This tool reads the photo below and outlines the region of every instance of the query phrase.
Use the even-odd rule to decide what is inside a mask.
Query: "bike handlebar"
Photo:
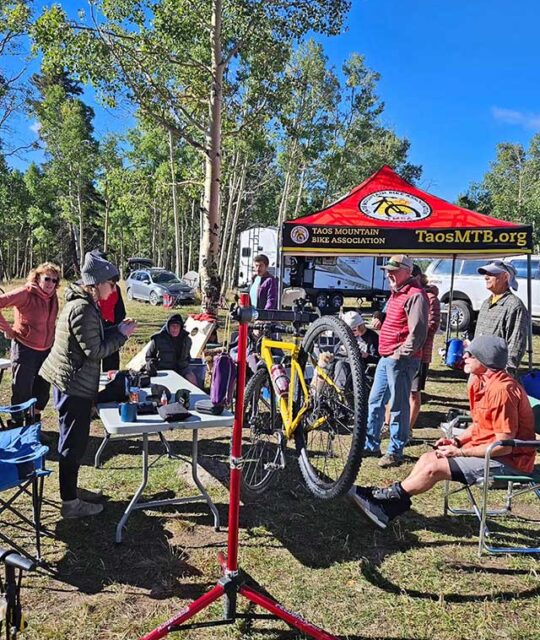
[[[281,310],[256,310],[256,321],[281,322],[292,322],[302,324],[308,324],[314,321],[319,317],[317,313],[306,311],[299,311],[291,310],[293,311]]]
[[[301,333],[300,331],[293,326],[274,323],[256,323],[252,326],[254,330],[262,330],[266,332],[273,333],[285,333],[295,335]]]

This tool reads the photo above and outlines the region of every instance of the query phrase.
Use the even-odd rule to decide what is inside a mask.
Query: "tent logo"
[[[308,229],[304,226],[299,225],[294,227],[291,231],[290,237],[293,242],[297,244],[302,244],[306,243],[309,238],[309,233]]]
[[[428,217],[431,213],[431,207],[423,200],[411,194],[400,191],[390,190],[376,191],[362,199],[359,204],[359,209],[366,215],[377,220],[392,221],[417,221]]]

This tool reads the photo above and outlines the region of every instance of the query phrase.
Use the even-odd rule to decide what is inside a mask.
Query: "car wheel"
[[[463,300],[454,300],[452,303],[451,317],[450,321],[452,330],[464,331],[468,328],[472,318],[472,310],[469,304]]]
[[[149,297],[149,301],[152,306],[157,306],[159,303],[159,298],[158,294],[154,291],[151,291]]]
[[[128,300],[132,301],[134,299],[133,295],[132,290],[131,288],[128,288],[126,293],[127,297]]]

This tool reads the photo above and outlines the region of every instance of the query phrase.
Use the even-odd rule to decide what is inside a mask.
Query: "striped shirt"
[[[529,320],[529,314],[523,302],[508,289],[497,301],[492,303],[492,296],[485,300],[480,309],[477,321],[474,337],[485,335],[491,335],[503,338],[508,344],[508,370],[516,370],[519,366],[526,350]]]

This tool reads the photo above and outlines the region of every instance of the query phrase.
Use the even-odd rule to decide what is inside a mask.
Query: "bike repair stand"
[[[141,640],[158,640],[171,632],[189,628],[228,624],[234,623],[237,618],[250,618],[281,619],[304,634],[319,640],[338,640],[338,638],[304,619],[298,614],[286,609],[276,601],[246,585],[245,580],[238,567],[240,492],[242,460],[241,455],[241,448],[244,406],[244,395],[246,372],[248,324],[254,318],[248,294],[242,294],[240,298],[240,308],[238,314],[239,327],[238,346],[238,373],[236,391],[235,417],[233,427],[230,462],[230,494],[228,528],[228,544],[226,557],[221,551],[217,556],[223,571],[223,576],[211,590],[179,611],[175,616],[141,638]],[[224,598],[224,616],[222,620],[192,625],[182,624],[223,596]],[[236,603],[238,593],[255,604],[270,612],[270,614],[253,614],[247,615],[236,613]]]

